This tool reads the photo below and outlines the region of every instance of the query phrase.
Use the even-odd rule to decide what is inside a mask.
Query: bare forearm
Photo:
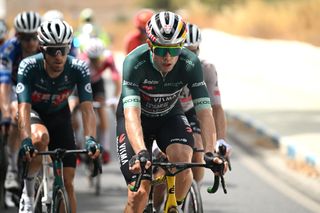
[[[82,102],[80,108],[81,106],[82,118],[84,131],[84,135],[87,136],[91,136],[96,137],[96,117],[91,102]]]
[[[223,109],[220,104],[219,106],[214,106],[212,107],[213,111],[213,115],[215,122],[216,129],[217,135],[217,139],[225,139],[226,137],[226,121],[225,114]]]
[[[9,84],[1,84],[0,87],[0,99],[1,107],[2,117],[6,118],[10,117],[10,101],[11,89],[11,85]]]
[[[141,124],[140,109],[138,108],[129,108],[124,110],[125,116],[125,126],[130,143],[136,153],[144,149],[146,149],[143,138],[143,132]]]
[[[216,142],[216,130],[214,120],[213,118],[211,109],[204,109],[198,112],[197,113],[197,117],[200,123],[201,133],[202,140],[204,144],[205,153],[206,152],[213,152]]]
[[[18,127],[20,139],[22,140],[28,137],[32,138],[31,137],[31,131],[30,116],[31,106],[30,104],[22,103],[23,104],[19,104],[18,111]]]

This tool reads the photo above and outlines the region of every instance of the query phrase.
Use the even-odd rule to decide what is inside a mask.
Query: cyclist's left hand
[[[204,161],[205,159],[206,164],[211,164],[219,166],[219,165],[224,164],[222,174],[223,172],[223,175],[227,172],[228,168],[228,162],[219,156],[218,154],[210,152],[206,152],[204,156]],[[219,175],[219,174],[218,170],[216,173],[215,171],[215,175]]]
[[[93,136],[86,136],[86,142],[85,147],[88,152],[88,155],[93,159],[97,158],[100,155],[102,148],[100,144],[98,144]]]

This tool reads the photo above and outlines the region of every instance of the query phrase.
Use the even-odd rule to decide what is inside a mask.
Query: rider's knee
[[[42,147],[47,147],[49,143],[49,134],[47,132],[37,131],[35,132],[33,132],[32,137],[32,141],[33,141],[35,146]]]
[[[184,145],[182,145],[178,144],[181,146],[172,147],[168,148],[166,153],[167,153],[169,161],[172,162],[191,162],[192,155],[192,151],[191,147]]]

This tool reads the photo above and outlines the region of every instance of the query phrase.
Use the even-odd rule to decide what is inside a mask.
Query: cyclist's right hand
[[[34,146],[33,146],[31,138],[27,137],[28,138],[23,139],[22,143],[20,147],[19,154],[23,159],[24,160],[31,161],[32,157],[35,157],[36,155],[36,151]]]
[[[102,151],[102,149],[101,145],[97,143],[95,138],[92,136],[86,136],[86,145],[85,145],[87,152],[88,150],[88,154],[91,158],[95,159],[99,156]]]
[[[132,157],[129,162],[129,170],[134,173],[141,173],[141,170],[147,170],[151,165],[150,155],[148,151],[146,150],[141,150],[140,152]],[[145,169],[141,169],[141,166],[145,167],[143,168]]]

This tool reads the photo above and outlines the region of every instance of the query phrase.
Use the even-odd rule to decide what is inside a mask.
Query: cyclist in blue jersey
[[[210,99],[203,78],[201,64],[197,56],[183,46],[187,32],[185,23],[180,16],[171,12],[166,11],[154,14],[146,25],[147,38],[147,44],[142,45],[131,52],[125,59],[123,66],[122,92],[117,111],[117,140],[118,154],[122,173],[128,185],[135,181],[136,173],[141,171],[140,163],[141,159],[148,159],[145,167],[148,171],[144,175],[138,192],[131,192],[128,188],[128,199],[124,212],[142,212],[147,202],[150,189],[151,171],[150,153],[153,140],[156,140],[158,146],[168,157],[169,162],[191,162],[194,142],[191,128],[179,102],[179,95],[186,84],[190,89],[197,116],[200,122],[205,151],[204,160],[208,163],[223,163],[220,159],[213,154],[216,141],[216,134],[213,116],[212,116]],[[190,187],[192,180],[192,173],[189,169],[176,175],[176,196],[178,204],[182,203]]]
[[[37,37],[37,29],[40,25],[41,21],[41,17],[38,13],[31,11],[27,11],[18,14],[14,20],[14,25],[16,36],[6,41],[0,49],[0,101],[2,116],[1,123],[2,127],[8,126],[12,124],[9,130],[8,147],[8,170],[6,175],[5,188],[9,191],[15,191],[21,187],[17,180],[17,159],[20,143],[20,142],[17,136],[17,124],[16,118],[18,105],[17,102],[17,98],[15,94],[15,89],[18,66],[22,59],[38,52],[39,44]],[[8,129],[7,127],[2,129]]]
[[[24,187],[20,202],[19,212],[33,212],[34,183],[34,178],[38,171],[41,165],[41,157],[36,155],[35,150],[43,151],[47,149],[52,150],[57,148],[76,149],[73,132],[71,124],[71,117],[68,102],[68,97],[76,86],[78,90],[80,102],[80,109],[82,113],[84,130],[84,134],[86,139],[86,148],[92,158],[98,157],[100,153],[100,145],[96,143],[96,122],[92,104],[92,91],[90,81],[90,73],[86,63],[73,57],[68,55],[73,32],[71,26],[64,21],[56,19],[51,21],[42,23],[38,30],[38,37],[41,53],[34,55],[23,60],[20,64],[18,72],[18,82],[16,90],[19,104],[18,111],[18,121],[19,135],[22,142],[20,153],[26,160],[30,161],[27,177],[24,181]],[[76,212],[76,201],[73,184],[73,180],[75,175],[76,159],[76,155],[68,155],[63,160],[64,167],[63,172],[64,180],[67,192],[69,196],[72,212]]]

